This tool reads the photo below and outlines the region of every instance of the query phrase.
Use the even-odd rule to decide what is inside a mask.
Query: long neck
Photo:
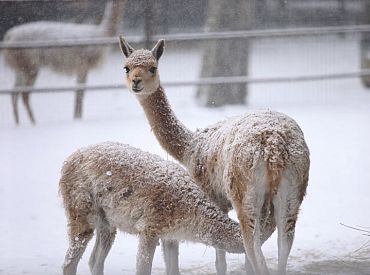
[[[161,146],[176,159],[181,162],[183,161],[184,153],[193,138],[193,133],[180,122],[172,111],[162,87],[160,85],[157,90],[152,94],[146,97],[139,98],[139,101],[144,110],[150,125]]]
[[[108,1],[105,8],[104,15],[101,22],[99,26],[104,34],[104,35],[109,36],[113,36],[117,34],[117,30],[120,22],[122,18],[123,12],[124,0],[117,0],[113,1]]]
[[[210,206],[204,211],[198,215],[197,214],[198,221],[194,222],[198,225],[193,229],[194,241],[203,243],[204,244],[212,246],[216,248],[222,249],[230,253],[243,253],[245,252],[239,224],[231,219],[224,213],[214,207]]]

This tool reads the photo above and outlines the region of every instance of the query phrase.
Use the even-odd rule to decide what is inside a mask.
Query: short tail
[[[264,153],[264,157],[267,164],[267,177],[269,192],[270,201],[273,196],[277,191],[282,178],[282,175],[287,166],[288,158],[288,152],[285,140],[279,133],[275,132],[268,136],[265,140]]]

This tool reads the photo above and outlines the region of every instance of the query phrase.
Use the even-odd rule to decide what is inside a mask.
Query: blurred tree
[[[361,69],[364,70],[370,70],[370,33],[368,32],[363,32],[361,36],[360,53],[361,65]],[[370,25],[370,1],[365,1],[364,6],[365,4],[364,11],[365,14],[364,23]],[[366,87],[370,88],[370,76],[362,76],[361,78],[362,82]]]
[[[207,42],[204,51],[201,73],[201,77],[234,76],[246,76],[248,73],[248,39],[241,39],[227,39],[211,41]],[[249,29],[251,25],[255,0],[238,0],[230,1],[214,0],[208,2],[207,20],[205,26],[207,32],[244,30]],[[246,102],[247,88],[246,84],[219,84],[215,85],[200,86],[197,92],[197,99],[199,103],[205,106],[214,107],[230,104],[243,104]]]

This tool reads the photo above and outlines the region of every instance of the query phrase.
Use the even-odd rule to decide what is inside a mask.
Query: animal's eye
[[[155,73],[157,69],[156,67],[151,67],[149,70],[150,73],[155,74]]]
[[[126,65],[124,68],[125,73],[127,74],[131,71],[130,70]]]

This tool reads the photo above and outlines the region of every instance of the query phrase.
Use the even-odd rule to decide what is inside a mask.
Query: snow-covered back
[[[60,192],[62,196],[68,217],[72,219],[71,224],[77,215],[83,222],[85,217],[89,220],[98,220],[99,213],[103,212],[104,219],[108,221],[109,226],[116,228],[128,233],[138,235],[142,234],[162,238],[196,241],[219,247],[231,252],[244,252],[243,245],[238,224],[226,216],[222,211],[212,204],[208,198],[180,166],[172,162],[163,160],[157,156],[125,144],[114,142],[105,142],[86,147],[76,151],[64,162],[60,184]],[[90,226],[95,228],[94,221]]]

